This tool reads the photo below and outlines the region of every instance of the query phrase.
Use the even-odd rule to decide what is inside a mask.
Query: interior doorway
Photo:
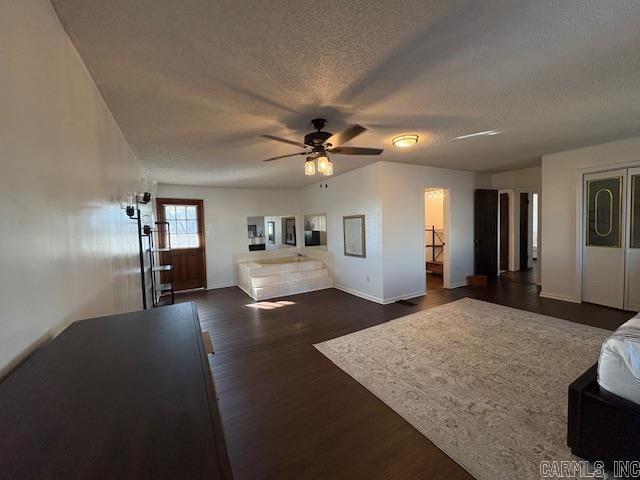
[[[424,210],[425,214],[424,223],[424,236],[427,291],[444,288],[446,232],[445,197],[445,191],[440,188],[425,188],[424,205]]]

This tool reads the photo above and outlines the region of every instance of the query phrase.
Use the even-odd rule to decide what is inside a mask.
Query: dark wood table
[[[226,479],[232,476],[217,406],[215,391],[203,343],[195,304],[187,303],[155,309],[75,322],[53,340],[38,350],[25,362],[0,383],[0,477],[14,479],[101,479],[147,478],[156,479]]]

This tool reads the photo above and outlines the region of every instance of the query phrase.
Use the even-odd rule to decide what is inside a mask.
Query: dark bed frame
[[[613,462],[640,460],[640,406],[600,388],[597,381],[597,364],[589,369],[569,386],[568,399],[568,434],[567,443],[573,453],[593,462],[602,461],[607,468],[613,470]]]

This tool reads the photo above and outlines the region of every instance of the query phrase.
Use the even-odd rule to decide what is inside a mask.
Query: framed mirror
[[[283,225],[283,244],[291,246],[297,246],[296,233],[296,222],[295,217],[288,217],[282,219]]]
[[[268,241],[270,244],[275,244],[275,222],[273,221],[269,221],[267,225],[267,229]]]
[[[366,258],[365,220],[365,215],[352,215],[343,217],[344,245],[344,255],[357,257]]]

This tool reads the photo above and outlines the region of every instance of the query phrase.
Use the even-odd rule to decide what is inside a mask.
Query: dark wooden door
[[[486,275],[489,277],[497,277],[498,271],[498,190],[477,189],[475,192],[475,198],[474,207],[475,213],[474,217],[475,229],[475,274],[480,275]]]
[[[521,193],[520,196],[520,270],[523,271],[528,269],[528,260],[529,258],[528,251],[529,244],[528,240],[529,236],[529,193]]]
[[[500,196],[500,270],[508,270],[509,268],[509,214],[509,193],[502,193]]]
[[[202,288],[206,288],[205,238],[204,233],[204,213],[202,200],[185,199],[159,198],[156,200],[158,220],[169,222],[169,236],[159,235],[160,247],[166,247],[169,241],[172,249],[171,253],[161,253],[161,260],[163,264],[171,263],[173,267],[172,271],[161,274],[161,282],[172,282],[175,291]]]

